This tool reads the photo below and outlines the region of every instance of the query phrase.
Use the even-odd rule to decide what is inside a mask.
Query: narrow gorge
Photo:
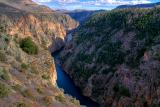
[[[111,10],[103,10],[107,2],[116,5],[112,2],[124,3],[124,1],[110,0],[83,1],[79,0],[55,0],[39,0],[0,0],[0,107],[160,107],[160,5],[152,0],[143,0],[149,4],[124,5],[116,7]],[[79,5],[90,10],[72,10]],[[44,5],[52,5],[57,7],[55,10],[50,8]],[[98,7],[94,10],[90,9],[95,6],[94,1]],[[63,10],[62,8],[68,7],[68,5],[70,10]],[[136,0],[136,4],[143,2],[140,0]],[[135,3],[134,0],[132,0],[126,3]],[[70,7],[70,6],[74,4],[78,5]]]
[[[65,93],[70,95],[80,101],[80,104],[88,107],[99,107],[98,103],[95,103],[97,102],[91,100],[90,98],[83,95],[80,89],[76,86],[74,82],[69,76],[63,69],[61,65],[60,54],[63,50],[63,48],[59,50],[56,50],[58,51],[52,53],[53,58],[54,56],[55,61],[55,65],[57,73],[57,83],[58,87],[63,89]],[[72,41],[72,33],[70,33],[66,36],[66,40],[65,44],[66,44],[71,41]]]

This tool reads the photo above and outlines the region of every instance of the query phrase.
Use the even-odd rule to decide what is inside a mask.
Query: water
[[[72,80],[61,67],[62,66],[59,66],[58,62],[60,61],[59,56],[59,52],[55,52],[53,55],[54,58],[56,63],[55,63],[57,74],[57,83],[58,87],[64,89],[64,93],[70,95],[74,97],[78,100],[79,100],[81,105],[84,105],[88,107],[99,107],[98,104],[93,101],[87,97],[83,96],[80,90],[78,89],[80,88],[77,88]]]

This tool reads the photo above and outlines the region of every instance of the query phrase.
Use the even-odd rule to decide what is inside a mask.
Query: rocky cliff
[[[70,18],[69,16],[57,13],[50,9],[44,6],[40,6],[36,4],[30,0],[1,0],[0,3],[0,106],[3,107],[13,106],[14,107],[69,107],[78,107],[80,106],[78,101],[70,96],[64,94],[61,90],[57,88],[56,83],[57,78],[53,59],[51,55],[50,51],[54,51],[58,49],[64,45],[62,44],[57,48],[57,42],[59,46],[59,41],[63,43],[66,35],[66,31],[77,27],[77,22]]]
[[[88,96],[99,103],[103,107],[160,107],[160,99],[159,95],[160,83],[159,79],[160,73],[159,74],[160,66],[159,52],[160,44],[159,46],[160,28],[160,8],[156,8],[148,9],[134,9],[114,10],[106,12],[99,13],[95,15],[88,21],[77,30],[73,35],[73,41],[69,43],[61,54],[62,65],[65,70],[82,90],[84,95]]]

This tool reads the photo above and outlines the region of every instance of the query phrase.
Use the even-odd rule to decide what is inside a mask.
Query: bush
[[[44,92],[42,87],[40,86],[36,89],[39,94],[43,94]]]
[[[7,81],[11,79],[10,78],[9,72],[4,69],[2,69],[4,70],[0,69],[0,78]]]
[[[17,102],[16,107],[27,107],[26,103],[22,102]]]
[[[39,74],[38,69],[36,66],[32,65],[31,66],[31,71],[30,72],[34,74]]]
[[[0,61],[4,62],[8,60],[7,59],[5,53],[2,51],[0,51]]]
[[[74,98],[73,98],[69,101],[72,101],[70,102],[76,105],[80,105],[80,102]]]
[[[21,40],[23,41],[20,42],[20,46],[22,49],[24,51],[29,54],[38,54],[38,48],[35,43],[34,43],[30,37],[26,38]]]
[[[24,63],[22,63],[21,66],[22,69],[28,69],[28,65]]]
[[[129,91],[126,87],[118,85],[115,85],[113,89],[114,91],[118,93],[122,96],[130,97],[131,95]]]
[[[22,94],[25,98],[26,97],[33,99],[31,100],[35,100],[35,98],[32,91],[28,89],[24,91],[23,90]]]
[[[46,74],[44,74],[43,73],[42,78],[47,80],[50,79],[50,76]]]
[[[14,85],[12,87],[15,91],[19,91],[20,92],[22,88],[22,86],[18,84]]]
[[[62,95],[60,94],[56,96],[55,95],[55,99],[58,101],[62,102],[66,102],[65,99],[66,98]]]
[[[0,97],[2,98],[8,96],[11,90],[10,89],[6,84],[0,82]]]
[[[48,105],[52,103],[52,97],[50,96],[45,96],[43,99],[46,105],[47,104]]]

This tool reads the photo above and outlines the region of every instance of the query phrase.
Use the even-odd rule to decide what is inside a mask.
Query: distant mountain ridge
[[[160,2],[155,3],[144,4],[130,5],[121,5],[116,8],[117,9],[131,8],[150,8],[160,6]]]
[[[76,10],[71,11],[63,10],[58,10],[58,12],[59,12],[70,15],[71,17],[82,24],[83,23],[91,17],[92,15],[98,13],[96,12],[100,12],[104,10],[84,10],[78,9]]]

